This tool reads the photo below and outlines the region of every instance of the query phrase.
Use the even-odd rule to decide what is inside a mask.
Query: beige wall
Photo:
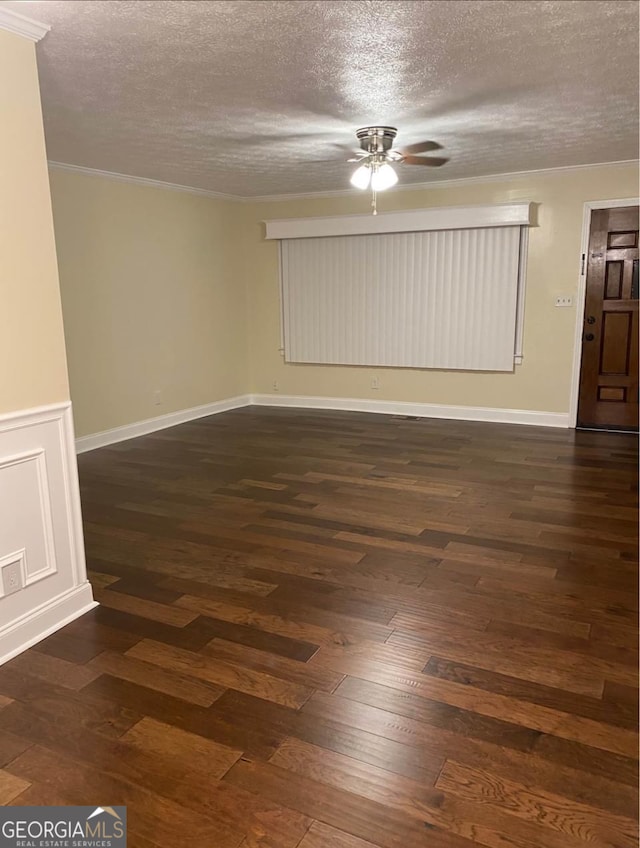
[[[77,436],[85,435],[245,393],[248,381],[245,288],[239,269],[238,203],[53,169],[50,174],[72,397]],[[158,390],[163,403],[154,403]]]
[[[277,243],[264,241],[264,219],[368,212],[367,195],[270,202],[237,203],[54,169],[50,173],[72,396],[77,435],[85,435],[249,392],[271,394],[276,381],[279,395],[306,395],[559,412],[568,412],[576,310],[554,308],[556,295],[577,293],[583,202],[636,196],[639,176],[634,166],[612,166],[421,190],[395,191],[381,198],[382,210],[528,200],[537,203],[538,224],[530,232],[523,361],[511,374],[285,364],[280,353],[280,316]],[[370,389],[373,375],[379,378],[380,390]],[[155,405],[156,391],[161,391],[162,404]]]
[[[360,398],[559,412],[568,412],[574,341],[575,308],[555,308],[555,296],[577,292],[583,206],[584,201],[633,197],[638,193],[638,171],[634,166],[611,166],[560,173],[533,175],[497,181],[391,193],[380,197],[380,211],[431,206],[453,206],[524,200],[538,203],[538,226],[531,228],[527,277],[523,365],[516,366],[513,374],[286,364],[278,351],[280,344],[280,323],[277,243],[264,241],[264,219],[366,213],[369,200],[365,193],[346,197],[252,203],[243,206],[244,234],[243,252],[248,290],[249,321],[250,391],[271,394],[276,380],[280,394]],[[380,390],[371,390],[371,376],[379,376]]]
[[[50,199],[34,43],[20,36],[0,30],[0,191],[0,413],[30,408],[68,399],[69,395]]]

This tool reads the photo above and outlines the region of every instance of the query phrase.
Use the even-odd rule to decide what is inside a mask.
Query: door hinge
[[[583,253],[581,259],[581,276],[584,276],[585,272],[585,264],[586,254]]]

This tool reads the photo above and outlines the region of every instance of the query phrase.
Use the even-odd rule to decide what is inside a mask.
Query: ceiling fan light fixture
[[[355,187],[362,190],[367,189],[372,178],[371,169],[369,164],[363,164],[354,171],[350,179],[351,184]]]
[[[349,158],[349,162],[360,162],[359,166],[351,175],[350,182],[356,189],[365,190],[370,187],[372,214],[377,215],[377,194],[390,188],[398,183],[398,176],[393,165],[401,164],[439,167],[447,163],[448,159],[443,157],[423,157],[419,154],[442,149],[442,145],[435,141],[429,140],[414,143],[405,148],[393,148],[397,132],[396,127],[384,126],[370,126],[357,129],[356,134],[360,147],[355,153],[356,158]]]
[[[373,190],[377,192],[386,190],[394,185],[398,182],[398,177],[393,167],[387,163],[384,163],[375,169],[371,177],[371,186]]]

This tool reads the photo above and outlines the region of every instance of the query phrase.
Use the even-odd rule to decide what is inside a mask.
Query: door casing
[[[640,205],[640,197],[595,201],[584,202],[581,246],[578,269],[578,287],[576,297],[576,318],[575,327],[573,365],[570,392],[569,417],[569,428],[576,428],[577,422],[582,350],[582,344],[586,289],[587,258],[591,223],[591,214],[593,210]]]

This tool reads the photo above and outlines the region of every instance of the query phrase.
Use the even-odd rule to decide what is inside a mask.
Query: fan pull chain
[[[372,213],[373,215],[377,215],[377,193],[375,189],[372,189],[372,200],[371,204],[372,208]]]

